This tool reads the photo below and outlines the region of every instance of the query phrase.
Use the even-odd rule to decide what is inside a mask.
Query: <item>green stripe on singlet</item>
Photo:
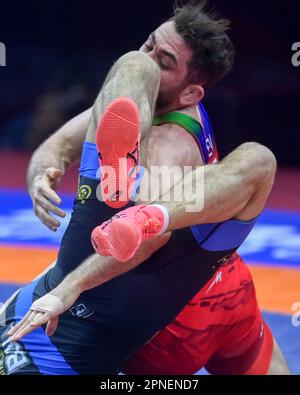
[[[203,129],[199,121],[198,121],[191,116],[180,112],[171,112],[164,115],[160,116],[154,118],[153,123],[154,126],[157,126],[168,123],[172,124],[176,124],[184,129],[195,137],[197,142],[201,147],[201,140],[200,136],[203,134]]]

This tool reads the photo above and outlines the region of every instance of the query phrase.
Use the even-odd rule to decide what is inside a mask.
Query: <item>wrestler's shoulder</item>
[[[190,165],[195,166],[193,165],[201,164],[201,155],[197,144],[193,136],[182,127],[178,125],[168,123],[158,126],[152,126],[148,142],[148,155],[160,157],[163,164],[168,165],[181,164],[183,161],[185,166]],[[172,161],[169,163],[168,157]],[[176,161],[174,158],[175,155]]]
[[[175,140],[175,137],[184,139],[188,142],[189,141],[195,143],[194,138],[188,133],[184,127],[176,123],[169,122],[171,123],[166,122],[160,125],[152,126],[151,131],[151,135],[156,138],[166,139],[166,138],[170,139]],[[176,113],[181,113],[189,116],[193,118],[199,122],[201,122],[201,117],[197,106],[190,106],[176,111]]]

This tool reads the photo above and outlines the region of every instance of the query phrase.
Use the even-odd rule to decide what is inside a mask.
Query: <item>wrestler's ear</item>
[[[195,84],[189,84],[183,91],[180,97],[180,104],[183,108],[184,107],[192,106],[197,104],[203,99],[204,95],[205,94],[204,89],[201,85]]]

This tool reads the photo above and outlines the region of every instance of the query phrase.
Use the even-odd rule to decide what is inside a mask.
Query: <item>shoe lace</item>
[[[129,176],[130,176],[133,171],[134,171],[135,167],[139,167],[140,163],[139,162],[139,144],[137,141],[135,149],[131,152],[128,152],[126,156],[127,159],[131,159],[133,162],[133,167],[131,168]]]
[[[158,232],[160,227],[160,221],[156,219],[150,219],[142,225],[142,232],[144,237],[149,235],[149,236],[153,234]]]

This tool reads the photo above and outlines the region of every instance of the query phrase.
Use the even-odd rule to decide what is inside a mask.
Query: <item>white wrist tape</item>
[[[39,299],[35,301],[32,305],[30,309],[35,311],[42,312],[47,312],[54,318],[62,314],[65,310],[64,304],[63,303],[60,298],[51,294],[46,294],[46,295]]]

